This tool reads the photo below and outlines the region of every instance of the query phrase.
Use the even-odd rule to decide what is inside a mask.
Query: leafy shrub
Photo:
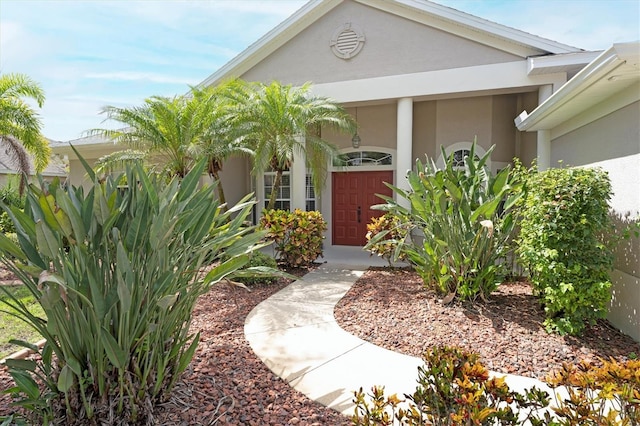
[[[269,284],[274,283],[277,279],[271,272],[271,270],[277,269],[277,263],[273,257],[256,250],[250,254],[248,262],[246,266],[232,274],[233,279],[239,282],[247,285],[264,284]]]
[[[5,186],[0,188],[0,201],[9,206],[14,206],[20,209],[24,209],[24,196],[20,196],[18,188],[18,182],[10,178]],[[0,214],[0,232],[7,234],[8,233],[15,233],[15,228],[8,214],[4,210]]]
[[[565,168],[548,170],[531,175],[529,189],[522,212],[521,231],[518,240],[518,251],[521,261],[529,270],[532,283],[544,306],[546,318],[545,325],[549,331],[556,331],[562,334],[580,334],[585,325],[605,316],[610,298],[610,283],[609,274],[613,266],[612,252],[604,241],[612,226],[609,214],[608,202],[611,192],[611,186],[607,173],[599,169],[588,168]]]
[[[323,232],[327,229],[327,225],[319,211],[304,211],[297,209],[293,212],[282,210],[264,210],[260,223],[261,227],[267,231],[267,241],[273,241],[278,260],[288,266],[294,267],[305,266],[315,261],[318,257],[322,256],[323,250],[322,246],[324,237]]]
[[[400,250],[422,278],[426,286],[433,286],[439,293],[456,297],[463,300],[487,297],[502,281],[505,274],[505,267],[500,261],[504,258],[509,248],[508,241],[514,229],[514,220],[510,210],[520,195],[519,186],[511,186],[508,167],[493,177],[485,166],[492,151],[493,147],[481,158],[475,157],[475,142],[471,148],[469,156],[465,158],[465,167],[454,167],[453,157],[449,157],[443,170],[439,170],[433,162],[427,164],[417,161],[416,171],[409,172],[407,176],[410,187],[408,191],[392,187],[398,196],[409,201],[410,209],[406,208],[390,197],[382,197],[387,204],[376,206],[406,220],[405,224],[413,236],[411,240],[390,239],[390,243],[400,245]],[[367,249],[381,243],[389,234],[383,231],[369,241]]]
[[[478,360],[478,355],[455,348],[431,348],[424,356],[425,366],[418,369],[418,385],[414,393],[401,398],[396,395],[385,396],[384,388],[374,387],[369,395],[365,395],[362,388],[354,393],[355,408],[351,424],[358,426],[404,425],[408,426],[437,425],[445,426],[488,425],[578,426],[585,425],[640,425],[640,360],[630,360],[623,363],[603,361],[603,366],[598,368],[591,364],[581,363],[577,366],[566,366],[559,372],[549,378],[549,384],[554,387],[561,386],[566,390],[567,398],[556,395],[554,405],[548,393],[534,387],[521,393],[510,390],[502,377],[490,378],[487,370]]]
[[[120,177],[99,180],[85,162],[93,186],[87,193],[81,188],[65,189],[57,180],[40,188],[30,185],[24,213],[14,207],[3,206],[16,224],[19,245],[0,234],[0,250],[3,262],[18,276],[44,309],[47,320],[34,316],[18,301],[9,297],[9,304],[47,340],[39,361],[19,360],[7,362],[16,386],[10,390],[19,398],[15,404],[28,410],[31,424],[97,424],[102,419],[117,419],[118,424],[146,424],[156,404],[164,400],[193,357],[200,336],[189,332],[191,314],[198,297],[216,283],[247,263],[248,253],[264,235],[243,224],[254,203],[246,201],[223,213],[213,187],[196,188],[206,165],[202,162],[180,181],[174,179],[168,183],[146,174],[139,165],[126,170],[127,182],[138,182],[125,188],[119,187]],[[203,261],[210,258],[218,259],[215,265],[205,276],[199,274]],[[22,346],[38,349],[22,341]],[[228,260],[219,261],[224,252]]]
[[[374,217],[367,226],[367,231],[366,238],[368,243],[378,235],[385,231],[386,238],[378,241],[366,246],[368,251],[385,259],[391,264],[393,259],[404,260],[405,254],[400,250],[401,246],[394,241],[403,241],[407,236],[407,230],[403,225],[401,219],[391,213],[387,213],[379,217]]]

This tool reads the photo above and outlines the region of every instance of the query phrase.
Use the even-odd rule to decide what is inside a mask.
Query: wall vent
[[[330,42],[330,46],[334,54],[341,59],[350,59],[359,53],[363,46],[365,41],[365,36],[361,29],[351,23],[346,23],[335,31]]]

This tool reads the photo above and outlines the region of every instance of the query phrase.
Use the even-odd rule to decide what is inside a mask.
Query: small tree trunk
[[[214,180],[216,187],[217,185],[218,196],[220,203],[224,205],[222,209],[222,212],[227,211],[228,207],[226,205],[226,199],[225,195],[219,175],[217,171],[212,171],[211,176]]]
[[[270,199],[266,210],[270,210],[274,209],[278,192],[281,184],[282,172],[282,170],[277,169],[272,189],[270,196]]]

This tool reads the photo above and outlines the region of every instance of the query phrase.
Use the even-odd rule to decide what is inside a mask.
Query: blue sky
[[[127,106],[140,105],[144,98],[154,95],[170,96],[185,93],[189,86],[200,82],[303,5],[305,0],[278,0],[260,1],[238,0],[145,0],[135,1],[113,0],[0,0],[0,73],[18,72],[27,74],[43,85],[47,99],[41,112],[45,136],[59,141],[79,138],[86,129],[109,126],[98,113],[104,105]],[[613,42],[640,40],[640,3],[636,0],[439,0],[438,3],[496,22],[564,43],[589,50],[601,50],[610,47]]]

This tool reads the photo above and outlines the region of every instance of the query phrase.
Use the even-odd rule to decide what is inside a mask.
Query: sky
[[[107,105],[126,107],[141,105],[144,99],[153,95],[172,96],[186,93],[191,85],[198,84],[305,4],[302,0],[0,0],[0,73],[24,73],[40,83],[46,93],[46,102],[39,112],[43,123],[43,135],[54,140],[65,141],[81,137],[88,129],[117,127],[117,123],[105,122],[100,110]],[[440,4],[549,39],[588,50],[604,50],[614,43],[640,40],[640,2],[636,0],[435,0]]]

